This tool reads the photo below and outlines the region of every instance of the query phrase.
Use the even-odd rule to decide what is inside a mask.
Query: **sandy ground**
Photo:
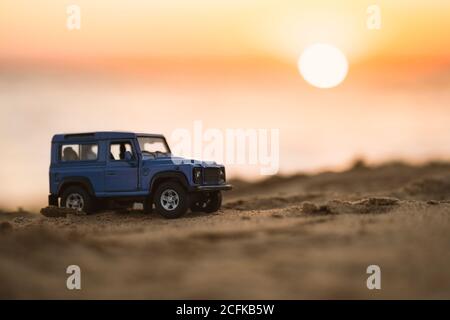
[[[89,216],[69,214],[64,217],[52,218],[24,212],[0,212],[0,298],[163,298],[223,299],[240,298],[248,299],[413,298],[450,298],[450,164],[435,163],[420,167],[393,163],[375,168],[357,166],[346,172],[271,178],[255,185],[235,180],[236,190],[226,194],[224,208],[216,214],[191,214],[177,220],[166,220],[155,214],[146,215],[139,211],[104,212]],[[73,264],[81,267],[82,289],[69,291],[66,287],[66,267]],[[381,266],[381,290],[368,290],[366,286],[366,267],[373,264]]]

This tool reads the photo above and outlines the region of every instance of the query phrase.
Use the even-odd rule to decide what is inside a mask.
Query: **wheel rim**
[[[81,211],[84,207],[84,200],[82,196],[78,193],[72,193],[67,197],[66,202],[65,204],[67,208],[73,209],[79,211]]]
[[[172,211],[176,209],[178,207],[180,199],[178,194],[175,190],[171,189],[167,189],[162,192],[160,199],[161,206],[166,210],[168,211]]]

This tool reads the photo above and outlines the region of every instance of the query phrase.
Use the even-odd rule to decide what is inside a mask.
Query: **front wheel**
[[[164,217],[170,219],[178,218],[185,214],[189,206],[188,195],[186,191],[179,183],[175,182],[165,182],[158,187],[155,194],[154,201],[155,207],[157,212]]]

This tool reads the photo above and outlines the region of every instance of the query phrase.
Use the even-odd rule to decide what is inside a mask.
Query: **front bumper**
[[[204,185],[194,186],[190,187],[190,191],[198,192],[207,191],[224,191],[233,189],[231,184],[224,184],[222,185]]]

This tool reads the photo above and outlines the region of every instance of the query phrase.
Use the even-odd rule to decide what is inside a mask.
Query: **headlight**
[[[201,183],[202,179],[202,169],[198,167],[197,167],[193,169],[193,179],[194,183],[198,184]]]
[[[225,182],[226,179],[225,174],[225,169],[223,166],[221,169],[220,167],[219,174],[219,182]]]

